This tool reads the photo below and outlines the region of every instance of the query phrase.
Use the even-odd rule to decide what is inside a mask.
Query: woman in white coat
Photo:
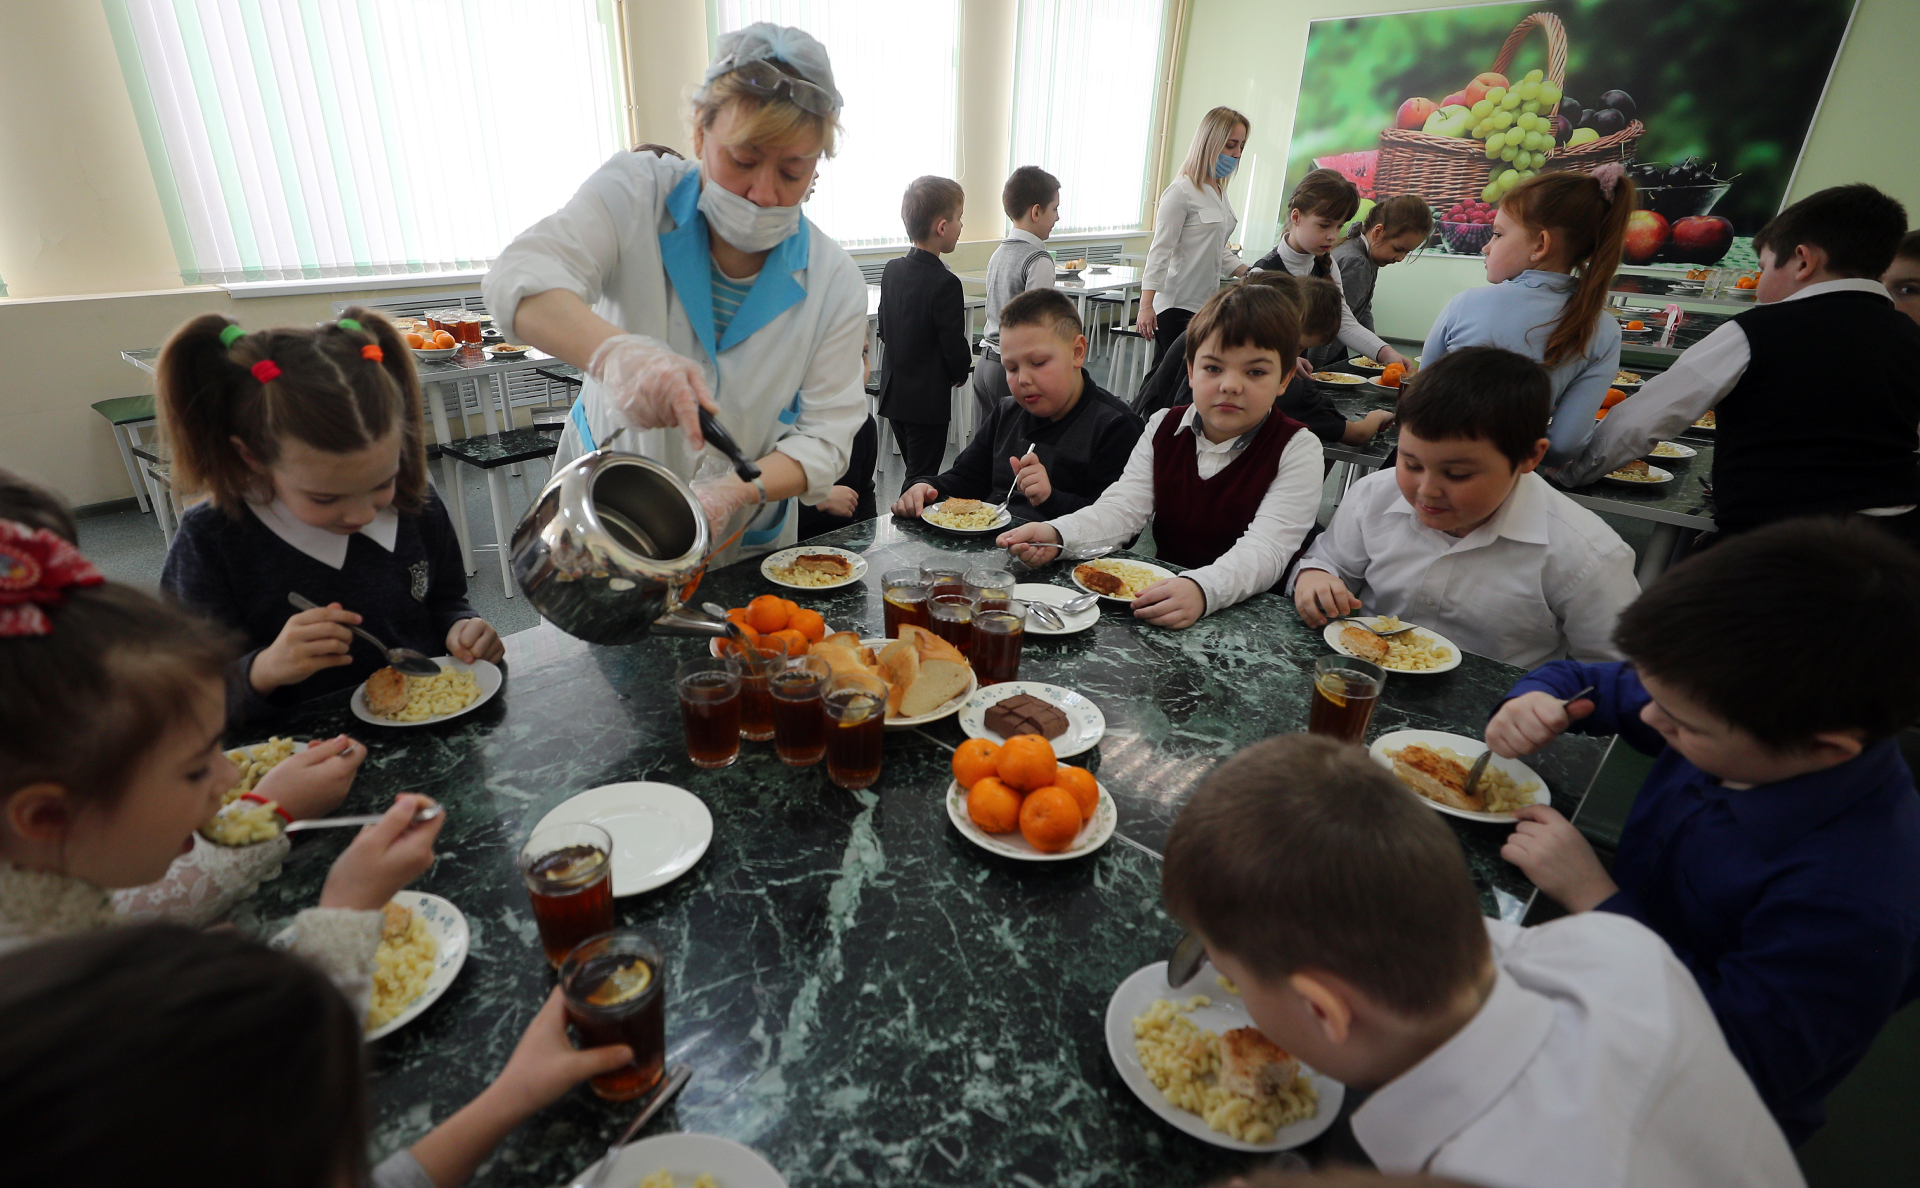
[[[1224,105],[1210,110],[1199,125],[1179,175],[1161,196],[1156,212],[1154,232],[1146,259],[1137,332],[1156,341],[1153,360],[1156,366],[1169,345],[1183,332],[1194,313],[1217,291],[1222,273],[1244,278],[1249,267],[1226,247],[1238,222],[1224,194],[1227,182],[1239,163],[1250,128],[1246,117]]]
[[[620,443],[657,459],[694,484],[720,545],[751,510],[741,542],[716,560],[787,545],[797,537],[793,501],[822,502],[843,470],[868,408],[861,377],[866,325],[866,284],[849,255],[799,213],[821,158],[832,154],[840,102],[824,47],[800,30],[760,23],[723,36],[693,103],[693,161],[625,151],[602,166],[561,210],[531,227],[503,250],[484,282],[487,304],[508,341],[526,342],[583,368],[589,376],[561,440],[556,465],[598,447],[622,426],[651,431]],[[763,473],[745,483],[704,452],[698,408],[707,407]]]

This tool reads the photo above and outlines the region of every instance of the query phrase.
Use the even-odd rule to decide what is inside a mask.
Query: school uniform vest
[[[994,330],[983,339],[997,356],[999,343],[998,312],[1011,300],[1025,290],[1029,271],[1035,260],[1044,257],[1051,258],[1051,253],[1027,240],[1007,238],[997,247],[987,266],[987,310],[995,322]]]
[[[1920,428],[1920,378],[1909,365],[1875,366],[1851,375],[1841,396],[1831,354],[1816,345],[1843,341],[1870,345],[1876,356],[1895,361],[1920,359],[1920,327],[1883,297],[1868,292],[1838,291],[1750,309],[1735,316],[1750,345],[1751,361],[1742,377],[1716,407],[1716,439],[1713,475],[1716,519],[1725,530],[1738,531],[1794,516],[1840,513],[1920,503]]]
[[[1154,537],[1157,557],[1190,568],[1211,564],[1232,547],[1251,523],[1277,474],[1286,443],[1305,426],[1274,410],[1254,432],[1254,438],[1236,458],[1211,478],[1200,477],[1196,446],[1188,439],[1198,427],[1180,428],[1190,404],[1170,408],[1156,432],[1153,444]]]

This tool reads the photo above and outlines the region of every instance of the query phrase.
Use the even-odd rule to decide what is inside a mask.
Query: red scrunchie
[[[384,355],[381,347],[376,344],[366,344],[361,349],[362,358],[378,363],[383,362]]]
[[[72,544],[49,530],[32,528],[12,520],[0,520],[0,637],[37,636],[49,634],[53,625],[41,609],[41,605],[57,607],[65,602],[67,587],[101,585],[106,579]]]
[[[269,359],[263,359],[253,364],[250,369],[251,373],[258,382],[264,384],[278,378],[282,373],[278,365]]]

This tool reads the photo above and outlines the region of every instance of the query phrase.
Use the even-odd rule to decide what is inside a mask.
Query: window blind
[[[589,173],[626,144],[617,33],[610,0],[105,0],[107,15],[182,272],[191,284],[464,270],[485,267],[513,235],[562,205]]]

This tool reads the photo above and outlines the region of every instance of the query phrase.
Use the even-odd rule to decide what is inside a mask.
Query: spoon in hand
[[[400,647],[389,647],[382,641],[359,626],[348,625],[349,629],[380,650],[392,667],[409,676],[431,677],[440,675],[441,667],[430,658],[414,650]],[[297,592],[288,592],[288,601],[297,608],[303,610],[323,609]]]
[[[328,818],[304,819],[286,824],[284,831],[288,833],[317,829],[339,827],[362,827],[375,824],[384,819],[384,813]],[[435,804],[419,810],[412,819],[415,824],[431,821],[443,815],[445,811],[443,806]]]

